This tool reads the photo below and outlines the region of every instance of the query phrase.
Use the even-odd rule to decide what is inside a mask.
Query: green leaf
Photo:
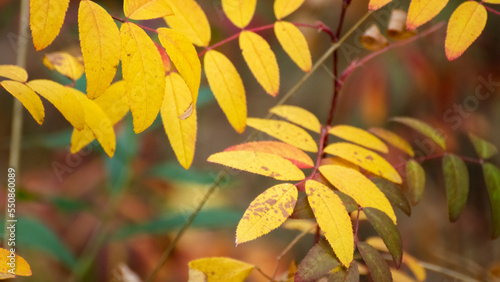
[[[421,200],[425,187],[425,171],[419,163],[414,160],[409,160],[406,165],[407,185],[409,190],[411,203],[415,206]]]
[[[495,155],[498,151],[497,147],[493,144],[471,133],[468,134],[468,135],[473,146],[475,150],[482,160],[483,159],[488,159]]]
[[[392,205],[397,207],[403,211],[403,212],[409,216],[411,215],[411,206],[408,201],[406,197],[399,186],[385,179],[379,177],[371,179],[374,184],[382,191],[391,203]]]
[[[294,210],[290,218],[295,219],[314,219],[315,217],[313,212],[306,197],[301,197],[303,198],[298,199],[295,206]]]
[[[340,191],[336,190],[334,190],[334,193],[340,198],[348,213],[359,210],[358,209],[358,205],[354,199],[348,195]]]
[[[465,206],[469,191],[469,174],[466,165],[462,159],[456,155],[448,154],[443,157],[442,163],[447,195],[449,214],[450,221],[454,222],[458,219]]]
[[[395,117],[390,120],[404,124],[410,127],[419,132],[425,136],[430,138],[431,139],[436,143],[443,149],[446,149],[446,144],[444,136],[435,129],[428,124],[422,121],[413,118],[405,117]]]
[[[340,268],[340,267],[335,269],[333,273],[328,277],[328,282],[358,282],[359,280],[359,275],[360,277],[358,265],[355,260],[353,261],[348,269],[343,268],[345,267]]]
[[[496,239],[496,238],[500,236],[500,170],[495,166],[489,163],[485,163],[483,166],[483,171],[485,180],[489,195],[491,205],[492,227],[492,238]]]
[[[403,254],[402,247],[402,243],[400,234],[396,226],[388,216],[383,212],[377,209],[371,208],[364,208],[363,210],[368,219],[377,232],[383,240],[389,251],[397,267],[399,267],[401,263]]]
[[[295,278],[295,282],[302,282],[313,281],[326,275],[332,270],[337,267],[342,265],[336,257],[333,252],[333,251],[328,243],[325,239],[323,239],[312,247],[304,258],[298,266]]]
[[[384,282],[393,281],[391,272],[387,263],[383,258],[378,251],[368,244],[364,242],[358,242],[357,247],[362,257],[366,264],[371,277],[374,282]]]

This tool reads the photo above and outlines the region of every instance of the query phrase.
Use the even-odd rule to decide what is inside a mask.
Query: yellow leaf
[[[88,99],[86,95],[75,89],[67,87],[68,93],[75,96],[81,104],[84,110],[85,116],[85,126],[87,129],[87,126],[101,145],[108,156],[112,157],[114,154],[116,146],[116,140],[113,125],[109,118],[97,103],[93,100]],[[73,133],[71,143],[71,152],[76,153],[73,148],[82,148],[86,145],[83,146],[77,143],[76,137]]]
[[[41,50],[50,45],[59,33],[64,21],[65,15],[69,4],[69,0],[30,0],[30,25],[32,33],[34,46],[37,51]]]
[[[10,278],[16,278],[10,271],[14,271],[15,275],[26,276],[31,276],[32,272],[30,266],[25,259],[18,255],[14,253],[15,258],[11,258],[12,254],[9,250],[0,248],[0,273],[1,279]],[[11,263],[14,263],[15,269],[16,270],[12,270]],[[11,261],[14,260],[14,262]]]
[[[192,162],[195,150],[195,146],[197,129],[197,122],[196,109],[187,119],[180,119],[179,116],[182,115],[192,102],[191,93],[186,83],[180,75],[176,73],[170,73],[165,80],[165,95],[161,109],[161,115],[165,131],[176,156],[179,162],[185,169],[189,168]]]
[[[22,103],[25,108],[27,109],[38,124],[42,124],[45,116],[43,103],[40,98],[31,88],[20,82],[8,80],[3,80],[5,81],[0,82],[0,85],[4,87],[6,90],[8,92]]]
[[[73,95],[68,92],[70,88],[50,80],[42,80],[34,80],[27,82],[27,86],[46,99],[55,106],[74,128],[81,130],[84,128],[85,118],[84,111],[78,99]]]
[[[282,106],[277,106],[270,109],[269,112],[279,116],[288,120],[289,121],[315,132],[320,134],[321,125],[318,119],[315,115],[308,111],[300,107],[288,105],[280,105]]]
[[[405,140],[396,134],[390,131],[386,130],[382,128],[371,128],[368,130],[393,146],[413,157],[414,156],[414,152],[410,144]]]
[[[393,209],[390,203],[383,193],[377,188],[377,186],[361,173],[352,169],[337,165],[326,165],[319,168],[322,175],[333,185],[342,192],[350,196],[362,207],[373,207],[387,214],[393,221],[396,225],[396,217]]]
[[[291,162],[277,155],[267,153],[247,151],[231,151],[227,152],[222,152],[211,155],[208,159],[209,162],[221,164],[229,167],[254,173],[274,178],[278,180],[291,181],[298,181],[304,179],[305,177],[304,173],[296,166]]]
[[[329,134],[331,134],[343,139],[363,146],[372,149],[385,153],[389,152],[388,151],[388,147],[379,139],[372,134],[362,129],[347,125],[338,125],[333,127],[329,130]]]
[[[308,45],[306,39],[300,30],[294,25],[288,22],[282,21],[277,21],[274,26],[274,30],[277,38],[281,45],[285,51],[296,64],[305,72],[311,71],[312,64],[311,57]]]
[[[195,0],[167,0],[173,12],[172,16],[163,17],[169,26],[185,35],[195,45],[205,47],[209,45],[211,37],[211,31],[209,23],[204,12]]]
[[[287,143],[297,147],[305,151],[312,152],[317,152],[318,148],[316,143],[310,135],[303,129],[297,126],[292,124],[285,121],[255,118],[247,118],[247,125],[264,132],[271,136],[276,138]]]
[[[238,225],[236,232],[236,245],[250,241],[268,233],[273,230],[279,227],[292,213],[296,203],[298,194],[297,188],[291,184],[286,183],[276,185],[268,189],[255,198],[248,207]]]
[[[66,52],[55,52],[51,53],[47,53],[43,58],[43,63],[47,68],[51,70],[55,70],[61,74],[74,81],[78,80],[82,75],[84,71],[84,68],[80,57],[80,60]]]
[[[285,17],[297,10],[304,2],[306,0],[275,0],[274,3],[274,12],[277,19],[280,20]]]
[[[315,234],[317,225],[316,223],[310,220],[304,219],[291,219],[286,221],[285,221],[283,225],[281,227],[285,229],[293,230],[297,230],[303,232],[307,232],[313,234]]]
[[[241,31],[239,38],[239,44],[244,58],[252,73],[267,93],[274,97],[278,94],[279,90],[280,82],[279,69],[275,55],[264,38],[253,32],[249,31]]]
[[[495,4],[500,4],[500,0],[483,0],[482,2],[486,3]]]
[[[308,180],[306,183],[306,188],[307,198],[313,212],[320,227],[324,232],[325,236],[339,260],[347,269],[353,260],[354,246],[354,241],[353,230],[351,220],[341,200],[331,189],[316,181],[312,180]]]
[[[222,7],[224,12],[233,24],[240,28],[243,28],[247,26],[251,20],[254,14],[256,6],[257,0],[222,0]]]
[[[392,1],[393,0],[370,0],[369,3],[369,10],[376,10],[381,8]]]
[[[436,16],[447,4],[449,0],[412,0],[409,7],[407,19],[406,24],[407,29],[412,30],[426,23]]]
[[[486,24],[487,18],[487,12],[485,7],[480,3],[473,1],[466,1],[461,4],[453,13],[448,23],[446,39],[445,40],[445,49],[448,60],[453,60],[462,55],[465,51],[478,37],[482,32]]]
[[[85,0],[80,2],[78,14],[79,35],[87,82],[87,94],[90,99],[95,99],[107,89],[115,76],[117,66],[120,60],[120,31],[107,11],[97,4],[91,1]]]
[[[124,13],[126,17],[135,20],[146,20],[158,18],[169,15],[173,14],[173,12],[169,5],[168,0],[125,0],[123,5],[124,9]]]
[[[244,132],[246,126],[247,112],[246,98],[244,86],[241,78],[236,69],[229,59],[223,54],[214,50],[209,50],[204,57],[204,63],[205,73],[211,89],[219,105],[225,114],[228,120],[236,131],[240,133]]]
[[[340,157],[349,161],[361,167],[374,174],[396,183],[401,184],[402,180],[399,174],[384,158],[374,152],[353,144],[342,142],[338,142],[328,145],[325,149],[326,153]]]
[[[28,75],[25,69],[15,65],[0,65],[0,77],[4,77],[15,81],[22,82],[26,82],[28,78]]]
[[[180,74],[183,78],[191,91],[192,95],[193,104],[196,105],[201,76],[201,64],[195,48],[189,40],[188,38],[178,31],[166,28],[158,28],[158,33],[159,39],[163,47],[165,48],[168,55]]]
[[[249,264],[236,260],[230,258],[218,257],[213,257],[211,258],[204,258],[196,260],[189,262],[189,266],[190,270],[194,269],[200,271],[204,274],[204,280],[192,280],[190,274],[190,281],[196,282],[200,281],[215,282],[221,281],[230,282],[239,282],[244,281],[249,276],[251,272],[256,266]]]
[[[320,166],[327,165],[338,165],[358,171],[360,171],[360,167],[342,158],[338,157],[328,157],[326,158],[321,159],[320,164]]]
[[[150,37],[139,27],[132,23],[128,22],[121,25],[122,67],[123,77],[126,83],[126,88],[133,119],[134,129],[135,133],[140,133],[149,127],[157,117],[165,94],[165,81],[164,68],[161,57],[156,47]]]

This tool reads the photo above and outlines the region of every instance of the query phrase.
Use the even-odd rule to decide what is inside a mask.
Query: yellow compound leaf
[[[312,65],[311,56],[308,45],[306,39],[300,30],[294,25],[288,22],[284,21],[277,21],[274,26],[274,30],[277,38],[281,45],[285,51],[296,64],[305,72],[310,72]]]
[[[165,48],[168,55],[180,74],[184,79],[189,88],[192,95],[193,104],[196,105],[201,76],[201,64],[195,48],[187,37],[175,30],[166,28],[160,28],[157,30],[159,39],[163,47]]]
[[[418,27],[426,23],[436,16],[447,4],[449,0],[412,0],[409,7],[407,19],[406,26],[408,30],[413,30]]]
[[[272,108],[268,111],[271,113],[286,119],[289,121],[315,132],[320,134],[321,125],[318,119],[315,115],[308,111],[300,107],[288,105],[281,105]]]
[[[370,0],[369,3],[369,10],[373,10],[371,11],[377,10],[381,8],[391,2],[393,0]]]
[[[317,152],[318,148],[316,143],[310,135],[303,129],[297,126],[285,121],[255,118],[247,118],[247,125],[252,127],[260,131],[264,132],[273,137],[292,145],[305,151],[312,152]]]
[[[24,276],[31,276],[32,272],[30,266],[26,260],[22,257],[14,253],[14,258],[8,257],[13,254],[7,249],[0,248],[0,279],[15,278],[15,276],[8,270],[12,269],[11,259],[15,260],[15,269],[14,271],[15,275]]]
[[[238,225],[236,232],[236,245],[250,241],[268,233],[273,230],[279,227],[292,213],[296,203],[298,194],[297,188],[293,185],[288,183],[276,185],[268,189],[255,198],[248,207]]]
[[[267,93],[274,97],[278,94],[279,90],[280,82],[279,70],[275,54],[274,54],[266,40],[254,32],[248,31],[242,31],[239,37],[239,44],[244,58],[252,73]]]
[[[388,149],[386,145],[378,138],[372,134],[362,129],[355,127],[347,125],[338,125],[333,127],[329,130],[329,134],[331,134],[343,139],[363,146],[372,149],[385,153],[387,153]]]
[[[85,128],[88,128],[101,145],[108,156],[111,158],[114,154],[116,146],[116,140],[113,125],[110,119],[97,103],[93,100],[88,99],[86,95],[75,89],[66,87],[69,95],[74,95],[79,101],[84,109],[85,117]],[[73,148],[82,148],[86,145],[83,146],[77,143],[76,137],[73,133],[71,143],[71,152],[76,153]]]
[[[222,7],[224,12],[233,24],[240,28],[243,28],[247,26],[251,20],[254,14],[256,6],[257,0],[222,0]]]
[[[396,134],[392,132],[382,128],[370,128],[369,131],[393,146],[399,149],[407,154],[412,157],[415,155],[415,154],[410,144],[405,140]]]
[[[78,14],[79,35],[87,82],[87,94],[90,99],[95,99],[107,89],[115,76],[116,70],[120,60],[120,34],[118,28],[107,11],[97,4],[91,1],[85,0],[80,2]]]
[[[195,150],[195,146],[197,129],[197,121],[196,110],[188,117],[184,119],[179,118],[192,103],[191,93],[186,83],[180,75],[176,73],[170,73],[165,79],[165,95],[161,109],[161,116],[165,131],[176,156],[179,162],[185,169],[189,168],[192,162]]]
[[[15,65],[0,65],[0,77],[4,77],[15,81],[22,82],[26,82],[28,78],[28,75],[25,69]]]
[[[158,18],[173,14],[173,12],[169,5],[168,0],[125,0],[123,8],[124,8],[124,13],[126,17],[135,20],[146,20]]]
[[[133,119],[134,129],[135,133],[140,133],[149,127],[157,117],[165,94],[165,81],[164,68],[161,57],[156,47],[150,37],[139,27],[132,23],[128,22],[121,25],[121,39],[122,53],[121,51],[123,77],[126,83],[126,88]]]
[[[82,75],[84,71],[84,68],[80,57],[80,60],[77,58],[66,52],[54,52],[46,54],[43,58],[43,64],[51,70],[55,70],[61,74],[74,81],[78,80]]]
[[[308,180],[305,186],[308,201],[320,227],[324,232],[325,236],[339,260],[347,269],[353,260],[354,246],[354,240],[352,224],[350,217],[340,198],[328,187],[314,180]]]
[[[322,175],[335,187],[342,192],[350,196],[362,207],[373,207],[387,214],[393,221],[396,225],[396,217],[393,209],[389,201],[382,192],[378,189],[376,185],[360,172],[343,166],[335,165],[326,165],[319,168]]]
[[[84,111],[82,106],[76,97],[68,92],[70,88],[50,80],[33,80],[26,83],[30,88],[53,104],[70,123],[76,129],[80,130],[84,129],[85,119]]]
[[[274,12],[277,19],[280,20],[285,17],[297,10],[304,2],[306,0],[275,0],[274,3]]]
[[[486,24],[487,18],[487,12],[485,7],[480,3],[473,1],[466,1],[461,4],[453,13],[448,23],[446,39],[445,40],[445,46],[446,56],[450,61],[455,59],[462,55],[465,51],[479,36],[482,32]]]
[[[34,46],[37,51],[42,50],[52,43],[59,33],[64,21],[65,15],[69,4],[69,0],[30,0],[30,25],[32,33]]]
[[[189,262],[190,274],[190,281],[199,281],[216,282],[220,281],[231,282],[238,282],[245,281],[255,267],[255,266],[250,264],[229,258],[221,257],[214,257],[210,258],[203,258]],[[203,274],[198,279],[194,279],[191,274],[191,270],[195,270]]]
[[[244,132],[246,126],[247,112],[246,96],[244,86],[241,77],[232,63],[224,54],[214,50],[209,50],[204,57],[204,63],[205,73],[211,89],[219,105],[225,114],[229,122],[236,131],[240,133]]]
[[[304,173],[296,166],[291,162],[277,155],[267,153],[247,151],[231,151],[227,152],[222,152],[211,155],[208,159],[209,162],[221,164],[229,167],[254,173],[274,178],[278,180],[291,181],[298,181],[304,179],[305,177]]]
[[[339,142],[328,145],[325,149],[326,153],[340,157],[361,167],[374,174],[382,177],[395,183],[402,184],[402,179],[398,173],[384,158],[372,151],[353,144],[343,142]]]
[[[169,26],[185,35],[194,45],[199,46],[206,47],[209,45],[211,37],[211,31],[209,23],[204,12],[195,0],[167,0],[173,12],[172,16],[163,17]]]
[[[3,80],[5,81],[0,82],[0,85],[6,89],[6,91],[19,100],[32,116],[38,124],[42,124],[45,116],[43,103],[40,98],[31,88],[20,82],[8,80]]]

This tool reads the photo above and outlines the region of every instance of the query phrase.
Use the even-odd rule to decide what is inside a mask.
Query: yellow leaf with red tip
[[[44,120],[45,115],[44,111],[44,107],[40,98],[31,88],[20,82],[16,81],[9,80],[5,80],[1,82],[0,81],[0,85],[6,89],[6,91],[19,100],[32,116],[38,124],[42,124]]]
[[[25,69],[20,67],[16,65],[0,65],[0,77],[4,77],[15,81],[22,82],[26,82],[28,78],[28,75]]]
[[[32,33],[34,46],[37,51],[42,50],[52,43],[59,33],[64,21],[65,15],[69,4],[69,0],[30,0],[30,25]]]
[[[123,5],[125,17],[135,20],[146,20],[158,18],[169,15],[173,14],[173,12],[169,5],[168,0],[125,0]]]
[[[370,0],[369,3],[369,10],[377,10],[381,8],[391,2],[393,0]]]
[[[280,20],[285,17],[297,10],[304,2],[306,0],[275,0],[274,3],[274,7],[273,5],[275,15],[278,20]]]
[[[163,18],[171,28],[180,32],[190,39],[193,44],[197,46],[207,47],[209,45],[211,37],[211,31],[209,23],[204,12],[196,1],[192,0],[167,0],[174,14]]]
[[[408,30],[412,30],[426,23],[436,16],[447,4],[449,0],[412,0],[409,8],[407,17],[406,26]]]
[[[251,20],[254,14],[256,6],[257,0],[222,0],[222,7],[224,12],[231,22],[239,28],[243,28],[247,26]]]
[[[308,45],[306,39],[300,30],[294,25],[288,22],[284,21],[277,21],[274,26],[274,30],[277,38],[281,45],[285,51],[296,64],[305,72],[311,71],[312,63],[311,56]]]

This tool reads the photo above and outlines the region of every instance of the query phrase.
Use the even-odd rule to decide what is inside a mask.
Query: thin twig
[[[480,281],[465,275],[449,269],[433,264],[426,262],[419,261],[419,264],[425,268],[436,272],[441,273],[455,279],[457,279],[461,281],[470,282],[480,282]]]
[[[255,270],[256,270],[262,275],[270,281],[272,282],[276,281],[275,279],[269,276],[265,273],[264,273],[260,267],[256,266],[255,265]]]

